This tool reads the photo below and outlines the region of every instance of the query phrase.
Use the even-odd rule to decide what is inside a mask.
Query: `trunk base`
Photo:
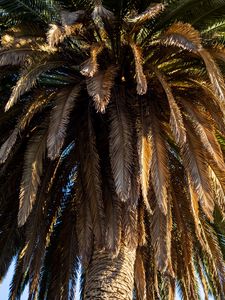
[[[114,299],[123,300],[132,300],[133,296],[134,274],[135,250],[128,249],[127,247],[123,247],[117,257],[113,258],[111,253],[108,251],[95,251],[90,264],[87,269],[85,285],[84,298],[86,300]]]

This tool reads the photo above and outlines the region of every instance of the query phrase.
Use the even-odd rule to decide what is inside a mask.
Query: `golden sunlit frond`
[[[42,130],[37,134],[33,137],[28,146],[25,156],[24,168],[22,180],[20,188],[20,203],[18,215],[18,225],[21,226],[25,223],[31,211],[35,201],[43,170],[43,158],[45,154],[46,144],[46,139],[47,137],[46,130]]]
[[[87,79],[87,87],[88,93],[93,99],[97,112],[101,112],[104,113],[107,106],[110,100],[111,94],[111,90],[114,84],[114,80],[116,75],[117,69],[114,65],[109,67],[104,71],[100,71],[96,73],[93,77]]]
[[[142,95],[146,94],[147,90],[147,82],[146,77],[143,71],[143,61],[141,49],[139,46],[134,43],[131,42],[130,45],[132,49],[135,61],[136,80],[137,82],[137,94]]]

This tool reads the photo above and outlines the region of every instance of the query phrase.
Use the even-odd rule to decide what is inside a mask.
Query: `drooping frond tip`
[[[103,49],[103,45],[101,44],[94,44],[96,45],[92,45],[90,51],[90,58],[85,61],[81,66],[81,68],[80,73],[85,76],[89,77],[93,77],[96,72],[97,72],[98,68],[97,56],[101,53]]]
[[[142,52],[140,47],[134,43],[130,43],[130,45],[132,49],[135,61],[136,80],[137,82],[137,94],[142,95],[146,94],[147,90],[147,80],[145,75],[143,71],[143,63]]]
[[[54,47],[63,42],[66,37],[76,33],[80,31],[83,25],[81,24],[83,23],[76,23],[76,24],[60,26],[55,24],[50,24],[50,28],[47,33],[47,39],[48,43],[51,48],[55,49]]]
[[[177,22],[170,26],[166,32],[161,36],[160,41],[162,44],[170,46],[176,46],[189,51],[194,52],[198,51],[202,46],[201,45],[201,38],[199,32],[192,27],[193,26],[187,23]]]
[[[165,10],[165,5],[162,3],[157,3],[159,4],[152,5],[145,11],[142,13],[138,15],[134,16],[129,16],[125,18],[125,21],[129,23],[140,24],[146,21],[150,20],[154,18],[158,15]]]
[[[95,2],[94,5],[95,5],[94,9],[92,13],[92,17],[94,20],[98,18],[107,19],[109,20],[114,18],[114,16],[112,12],[107,9],[102,5],[102,1],[98,0],[97,1],[93,1]]]
[[[50,24],[50,28],[47,33],[47,40],[50,47],[54,47],[56,46],[64,40],[64,34],[62,28],[55,24]]]
[[[87,86],[88,94],[92,97],[97,111],[100,112],[104,113],[107,106],[110,100],[111,94],[111,90],[114,84],[114,79],[116,75],[117,69],[117,67],[113,66],[109,66],[105,71],[101,71],[97,73],[92,77],[88,79],[87,80]]]

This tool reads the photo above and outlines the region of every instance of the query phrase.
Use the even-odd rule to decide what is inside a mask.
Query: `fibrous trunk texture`
[[[134,274],[135,250],[131,250],[126,247],[123,247],[117,257],[112,257],[112,253],[109,251],[95,251],[90,264],[87,269],[85,286],[84,297],[85,300],[93,300],[106,299],[131,300],[133,291],[134,281],[133,282]]]

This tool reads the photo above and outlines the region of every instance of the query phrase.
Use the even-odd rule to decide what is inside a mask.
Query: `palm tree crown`
[[[201,280],[207,300],[209,291],[218,299],[225,298],[225,239],[224,235],[225,197],[224,157],[225,151],[225,85],[223,76],[225,57],[224,37],[225,29],[225,2],[220,0],[192,0],[138,1],[82,0],[72,1],[46,0],[36,1],[28,0],[12,1],[0,0],[1,32],[1,48],[0,52],[1,84],[0,122],[1,126],[0,169],[1,192],[0,197],[0,277],[4,276],[13,257],[17,254],[17,262],[9,299],[17,299],[29,281],[30,299],[73,299],[76,280],[76,271],[80,258],[83,268],[83,278],[92,258],[93,250],[109,250],[112,257],[116,257],[124,245],[130,249],[135,249],[134,283],[137,299],[175,299],[175,283],[184,299],[198,299],[198,285]]]

